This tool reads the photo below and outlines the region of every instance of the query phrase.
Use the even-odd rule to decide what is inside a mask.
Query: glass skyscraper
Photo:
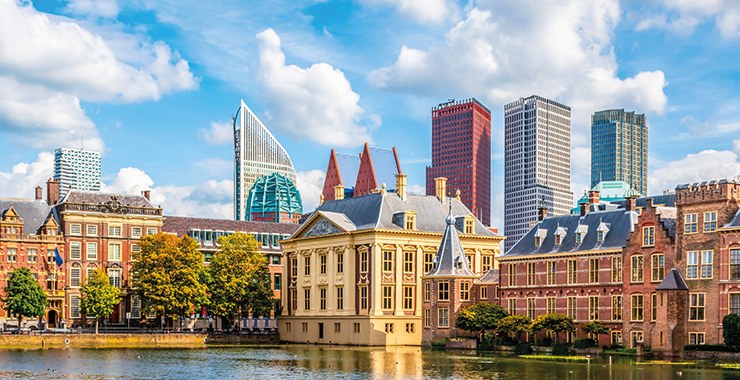
[[[633,112],[627,112],[623,109],[611,109],[595,112],[592,116],[591,143],[591,188],[602,181],[622,181],[627,183],[641,194],[648,195],[647,183],[648,133],[645,115]]]
[[[71,190],[90,191],[99,191],[101,179],[101,154],[97,152],[66,148],[59,148],[55,150],[54,171],[53,178],[59,181],[60,189],[59,199],[63,199],[66,194]]]

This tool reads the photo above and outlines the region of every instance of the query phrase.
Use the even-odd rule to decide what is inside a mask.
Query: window
[[[631,282],[643,282],[643,256],[639,255],[633,255],[631,261],[632,259],[631,270]]]
[[[321,287],[320,289],[319,287],[320,303],[320,310],[326,310],[327,306],[327,299],[326,301],[327,295],[327,288],[323,287]]]
[[[121,261],[121,244],[119,243],[109,243],[108,248],[108,260],[111,261]]]
[[[367,310],[368,308],[368,287],[366,286],[361,286],[360,288],[359,286],[360,298],[360,309],[363,310]]]
[[[534,245],[537,247],[541,246],[541,236],[537,235],[534,238]]]
[[[657,294],[652,292],[651,297],[651,321],[655,321],[657,318]]]
[[[651,257],[651,264],[652,276],[651,280],[654,282],[662,281],[665,277],[665,263],[663,254],[653,254]]]
[[[286,325],[286,330],[287,332],[291,332],[292,330],[292,324],[289,322],[287,322]]]
[[[695,213],[691,213],[693,214],[688,214],[684,215],[684,231],[686,234],[695,233],[698,231],[697,226],[697,214]]]
[[[488,288],[488,286],[481,286],[480,289],[481,294],[480,296],[481,300],[487,300],[488,298],[487,292]]]
[[[308,311],[311,307],[309,306],[311,305],[310,300],[311,297],[310,288],[304,288],[304,310]]]
[[[343,273],[343,269],[344,259],[343,261],[344,254],[342,253],[337,253],[336,257],[337,269],[337,273]]]
[[[516,286],[516,264],[512,263],[511,263],[509,264],[508,265],[508,285],[511,286]]]
[[[729,294],[729,303],[730,313],[732,314],[736,314],[740,315],[740,293],[733,293]]]
[[[597,258],[590,258],[589,261],[589,283],[598,283],[599,279],[599,259]]]
[[[622,282],[622,257],[612,257],[612,270],[611,268],[612,274],[612,282]]]
[[[137,319],[141,318],[141,300],[138,295],[132,295],[131,300],[131,318],[133,319]]]
[[[311,269],[310,256],[305,256],[304,259],[304,275],[306,276],[310,276]]]
[[[556,281],[556,262],[554,261],[548,261],[546,265],[547,267],[547,285],[555,285]]]
[[[424,309],[424,326],[425,328],[429,328],[431,325],[431,309],[430,309],[426,308],[428,309]]]
[[[536,284],[535,283],[536,265],[536,263],[527,263],[527,285],[531,286]]]
[[[562,239],[563,235],[559,234],[555,234],[555,245],[561,245],[562,241]]]
[[[302,332],[308,332],[308,324],[307,322],[303,322],[302,325]]]
[[[147,228],[147,235],[153,235],[157,234],[157,228]]]
[[[121,235],[121,226],[115,226],[109,225],[108,228],[108,235],[111,236],[120,237]]]
[[[692,345],[701,345],[705,344],[705,333],[701,332],[690,332],[689,335],[689,344]]]
[[[577,300],[575,296],[571,296],[567,297],[567,304],[566,313],[568,317],[574,320],[576,319],[577,304]]]
[[[37,263],[38,252],[37,249],[35,249],[29,248],[27,251],[27,259],[28,263]]]
[[[468,282],[461,282],[460,285],[460,300],[465,301],[469,301],[470,299],[470,283]]]
[[[643,227],[642,232],[643,230],[643,246],[654,246],[655,242],[655,227],[653,226],[646,226],[648,227]]]
[[[96,236],[98,233],[97,225],[93,224],[89,224],[86,226],[87,230],[87,235],[90,236]]]
[[[393,260],[394,252],[392,251],[383,251],[383,272],[393,272]]]
[[[76,319],[81,317],[80,312],[80,297],[75,295],[71,295],[73,296],[70,296],[70,314],[71,318],[75,318]]]
[[[589,296],[589,320],[599,320],[599,297],[597,296]]]
[[[368,252],[363,250],[360,254],[360,271],[363,272],[368,272]]]
[[[87,260],[97,260],[98,247],[96,242],[87,242],[86,245],[86,256]]]
[[[510,315],[512,315],[516,314],[516,299],[514,298],[509,298],[507,301],[508,310],[507,310]]]
[[[707,251],[701,251],[701,278],[713,278],[713,251],[709,250]]]
[[[474,271],[474,254],[466,254],[465,256],[466,258],[470,269]]]
[[[70,227],[70,235],[81,235],[81,224],[71,224]]]
[[[690,293],[689,304],[689,321],[701,321],[705,320],[705,293]]]
[[[432,270],[434,265],[433,261],[434,255],[433,253],[425,252],[424,255],[424,273],[428,273]]]
[[[632,294],[631,297],[631,321],[643,321],[643,294]]]
[[[440,301],[449,301],[449,282],[445,281],[440,281],[438,284],[438,296],[437,300]]]
[[[131,237],[134,238],[140,238],[142,235],[142,227],[131,227]]]
[[[71,268],[70,269],[70,287],[79,287],[81,282],[81,269],[78,267],[73,267]]]
[[[620,295],[613,295],[612,297],[611,310],[612,320],[617,321],[621,321],[622,319],[622,296]]]
[[[644,340],[644,332],[642,331],[637,330],[631,332],[633,345],[633,349],[635,347],[636,343],[642,343]]]
[[[274,274],[273,283],[273,290],[281,290],[281,275],[280,273],[276,273]]]
[[[464,228],[465,234],[473,234],[474,230],[474,220],[471,218],[466,218],[464,222]]]
[[[576,275],[577,271],[577,263],[575,259],[569,259],[567,262],[567,283],[570,284],[575,284],[577,279]]]
[[[597,241],[599,242],[603,242],[604,238],[604,231],[602,230],[597,230]]]
[[[425,282],[424,285],[424,292],[423,299],[425,302],[429,302],[431,297],[431,283],[429,282]]]
[[[320,266],[320,274],[326,274],[327,272],[327,255],[325,254],[321,254],[320,256],[319,254]]]
[[[382,289],[382,309],[387,310],[391,310],[393,307],[393,286],[383,286]]]
[[[353,331],[355,334],[359,334],[360,332],[360,323],[353,323]]]
[[[298,270],[297,265],[298,260],[297,257],[291,257],[291,276],[295,278],[296,277],[297,277]]]
[[[556,298],[554,297],[548,297],[547,300],[547,313],[550,314],[555,313],[556,311]]]
[[[280,265],[280,256],[278,255],[270,255],[270,265]]]
[[[449,309],[447,308],[439,308],[438,311],[438,327],[449,327]]]
[[[334,323],[334,332],[336,333],[340,333],[341,331],[341,323]]]
[[[530,297],[526,299],[527,303],[527,315],[530,319],[534,319],[536,316],[536,303],[535,298],[531,297]]]
[[[716,211],[712,211],[710,212],[705,212],[703,215],[704,219],[703,222],[704,232],[711,232],[716,230],[717,228],[717,213]]]
[[[736,280],[740,279],[740,249],[731,249],[730,252],[730,280]]]
[[[611,344],[614,345],[621,345],[622,343],[622,332],[620,331],[611,331]]]
[[[414,287],[412,286],[404,286],[403,289],[403,309],[408,310],[413,310],[414,308]]]
[[[408,333],[414,333],[414,323],[406,323],[405,325],[407,334]]]
[[[584,235],[580,232],[577,232],[575,235],[575,243],[577,244],[581,244],[582,240],[582,235]]]
[[[713,251],[709,250],[703,251],[691,251],[687,252],[687,279],[706,278],[713,278]]]
[[[131,244],[131,252],[133,253],[137,253],[141,252],[141,248],[140,244]]]
[[[77,259],[77,260],[81,258],[81,242],[72,241],[74,242],[70,242],[70,258],[73,259]]]
[[[698,263],[699,251],[687,251],[687,278],[689,279],[698,278]]]
[[[407,273],[413,273],[414,271],[414,252],[404,252],[404,272]]]
[[[412,214],[407,212],[406,214],[405,212],[405,221],[404,226],[405,224],[405,229],[410,230],[414,230],[415,228],[415,215]]]
[[[343,301],[343,287],[340,286],[336,288],[336,306],[337,310],[341,310],[344,308]]]
[[[490,256],[482,256],[482,271],[485,272],[489,271],[492,267],[492,257]]]
[[[108,269],[108,273],[109,281],[111,285],[117,288],[121,288],[121,270],[119,269]]]

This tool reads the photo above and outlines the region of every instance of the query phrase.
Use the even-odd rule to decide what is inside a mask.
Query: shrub
[[[431,342],[432,347],[445,347],[446,345],[446,339],[442,338],[442,339],[435,340]]]
[[[524,355],[533,353],[534,351],[531,344],[526,342],[524,343],[520,343],[515,346],[515,353],[518,355]]]
[[[571,345],[569,344],[555,344],[553,347],[552,354],[555,355],[566,355],[570,354]]]
[[[684,351],[703,351],[724,352],[740,352],[740,346],[736,346],[721,344],[707,344],[703,345],[688,345],[684,347]]]
[[[553,343],[553,339],[549,337],[544,337],[541,342],[541,346],[551,346]]]
[[[493,344],[497,346],[514,346],[518,343],[517,340],[507,335],[498,335],[500,336],[495,336],[493,340]]]
[[[734,314],[730,314],[726,316],[722,319],[724,343],[727,345],[740,345],[740,315]]]
[[[593,339],[587,338],[579,338],[575,340],[574,344],[574,348],[582,349],[596,347],[596,343]]]

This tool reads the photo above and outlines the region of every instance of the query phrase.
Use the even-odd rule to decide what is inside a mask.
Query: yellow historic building
[[[460,241],[473,273],[480,274],[494,268],[503,238],[488,229],[456,198],[446,198],[445,178],[437,178],[437,196],[406,194],[406,174],[398,174],[395,193],[387,192],[383,189],[360,197],[343,199],[344,188],[336,186],[336,198],[321,205],[291,238],[283,241],[283,264],[286,269],[282,296],[283,312],[279,320],[280,339],[289,342],[362,345],[420,345],[422,341],[422,305],[423,293],[421,277],[432,270],[449,214],[453,214],[455,227],[460,233]]]

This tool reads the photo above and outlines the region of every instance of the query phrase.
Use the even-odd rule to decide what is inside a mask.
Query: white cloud
[[[199,129],[198,134],[202,137],[204,141],[210,145],[221,145],[233,143],[233,127],[230,123],[224,122],[211,122],[209,129]]]
[[[126,168],[121,168],[110,184],[101,183],[101,191],[110,193],[139,194],[144,190],[150,190],[154,184],[154,182],[150,176],[142,170],[134,167],[124,167]]]
[[[366,116],[359,104],[360,96],[352,90],[351,86],[341,70],[337,69],[326,63],[316,63],[307,68],[303,68],[293,65],[286,65],[280,38],[274,30],[268,29],[256,35],[259,42],[259,57],[260,65],[258,74],[268,115],[272,120],[271,126],[284,131],[296,137],[310,140],[326,145],[347,147],[360,145],[366,141],[370,141],[369,129],[377,126],[377,116]]]
[[[677,185],[687,183],[725,178],[732,178],[740,174],[740,154],[730,151],[705,150],[698,153],[689,154],[685,157],[674,161],[664,162],[658,167],[652,169],[648,180],[648,188],[653,189],[653,193],[659,193],[665,190],[673,190]]]
[[[399,13],[409,17],[420,23],[439,23],[447,19],[454,18],[457,14],[457,8],[453,2],[448,0],[361,0],[362,3],[372,6],[383,5],[390,5],[395,7]]]
[[[114,18],[118,15],[119,9],[116,0],[71,0],[67,5],[66,10],[77,15],[98,17],[107,18]]]
[[[664,12],[642,19],[636,26],[636,30],[641,31],[652,29],[663,29],[675,34],[687,35],[692,34],[696,27],[708,21],[714,21],[715,26],[723,37],[727,39],[740,38],[740,2],[733,0],[706,0],[702,1],[686,0],[663,0],[661,4]]]
[[[316,169],[312,170],[306,171],[301,171],[297,173],[296,185],[301,195],[304,214],[313,211],[318,206],[321,195],[323,191],[323,184],[325,176],[325,172],[323,170]]]
[[[733,140],[733,148],[736,153],[740,155],[740,138]]]
[[[35,161],[30,163],[22,162],[15,165],[7,172],[0,171],[0,197],[34,198],[34,190],[36,186],[41,186],[46,193],[45,182],[52,177],[54,156],[52,152],[40,152]]]

